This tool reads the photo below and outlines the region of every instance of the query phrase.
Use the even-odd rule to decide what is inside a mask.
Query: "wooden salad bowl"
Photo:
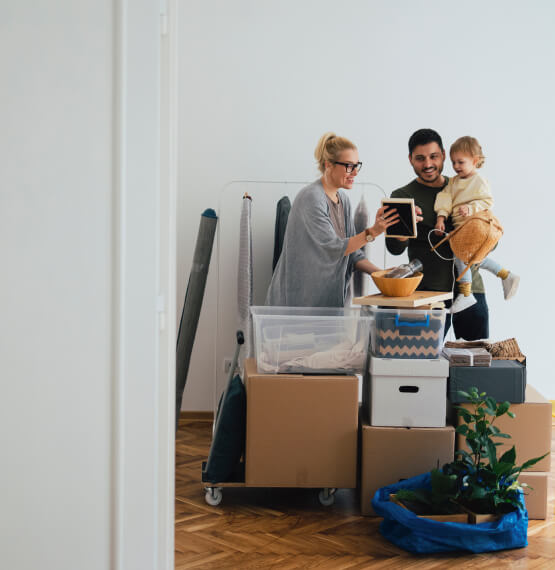
[[[420,283],[423,277],[423,272],[416,272],[413,276],[404,278],[387,278],[383,276],[392,269],[387,269],[385,270],[377,271],[372,273],[371,276],[374,282],[382,294],[386,296],[397,297],[406,297],[412,295]]]

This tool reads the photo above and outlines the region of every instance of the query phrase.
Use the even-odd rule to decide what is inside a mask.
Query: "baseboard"
[[[213,421],[214,417],[214,413],[211,411],[180,411],[180,419],[186,420],[209,421]]]

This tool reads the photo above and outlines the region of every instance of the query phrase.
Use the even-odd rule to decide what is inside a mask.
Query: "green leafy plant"
[[[516,415],[509,410],[510,402],[497,403],[495,399],[473,387],[467,392],[459,390],[458,394],[463,397],[471,404],[473,409],[469,410],[461,406],[455,406],[458,414],[464,422],[456,428],[456,432],[464,436],[470,451],[460,449],[455,452],[456,460],[444,465],[441,470],[436,469],[431,472],[431,489],[399,490],[395,496],[418,514],[447,514],[462,510],[469,510],[475,513],[504,514],[520,506],[519,492],[522,488],[518,481],[519,474],[543,459],[549,452],[539,457],[526,461],[521,466],[516,465],[516,453],[514,445],[498,458],[496,449],[502,442],[495,442],[493,438],[509,439],[510,435],[501,432],[495,423],[498,418],[506,414],[512,418]]]

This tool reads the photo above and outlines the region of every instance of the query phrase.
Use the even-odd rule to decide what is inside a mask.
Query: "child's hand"
[[[445,230],[445,226],[444,222],[442,218],[438,218],[438,219],[435,226],[435,234],[438,235],[442,235]]]
[[[459,215],[465,217],[467,217],[469,214],[469,209],[468,205],[461,205],[459,208]]]

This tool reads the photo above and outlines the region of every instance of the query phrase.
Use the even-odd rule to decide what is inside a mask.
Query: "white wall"
[[[108,568],[110,528],[110,400],[111,278],[112,28],[113,24],[111,2],[88,2],[82,3],[11,3],[4,7],[0,27],[3,86],[2,104],[0,238],[2,245],[2,307],[0,354],[2,381],[2,511],[0,537],[3,568],[76,568],[75,557],[79,552],[80,568]]]
[[[317,177],[311,152],[323,131],[333,130],[356,141],[364,166],[358,180],[377,182],[389,192],[414,178],[407,160],[407,139],[413,131],[424,126],[437,129],[448,146],[458,137],[469,133],[480,139],[488,159],[483,171],[490,180],[496,201],[495,210],[506,230],[495,257],[522,276],[520,294],[508,303],[503,300],[500,282],[485,274],[490,310],[490,337],[499,340],[515,336],[528,358],[528,379],[548,396],[555,399],[549,355],[553,341],[549,331],[554,312],[549,300],[555,271],[547,249],[552,245],[550,195],[551,163],[555,150],[553,141],[555,80],[551,71],[555,50],[551,29],[555,14],[555,5],[548,0],[523,3],[512,0],[468,1],[463,6],[441,1],[352,1],[348,2],[293,0],[278,2],[181,0],[179,18],[179,73],[180,81],[178,242],[178,311],[182,306],[201,212],[208,207],[217,208],[221,187],[235,179],[308,180]],[[198,410],[214,409],[216,370],[222,365],[214,359],[217,284],[213,259],[182,408]],[[444,172],[453,173],[448,162]]]
[[[0,200],[0,241],[2,245],[0,356],[2,395],[0,399],[1,494],[0,567],[12,570],[131,570],[173,567],[173,408],[167,396],[175,347],[174,333],[159,335],[157,297],[175,289],[165,278],[173,261],[160,262],[160,225],[167,224],[168,197],[160,200],[160,115],[159,111],[160,67],[159,3],[146,0],[129,4],[124,0],[57,1],[53,2],[3,2],[0,23],[0,58],[2,73]],[[160,363],[159,347],[172,345],[172,360]],[[168,428],[163,439],[159,427],[166,418]]]

